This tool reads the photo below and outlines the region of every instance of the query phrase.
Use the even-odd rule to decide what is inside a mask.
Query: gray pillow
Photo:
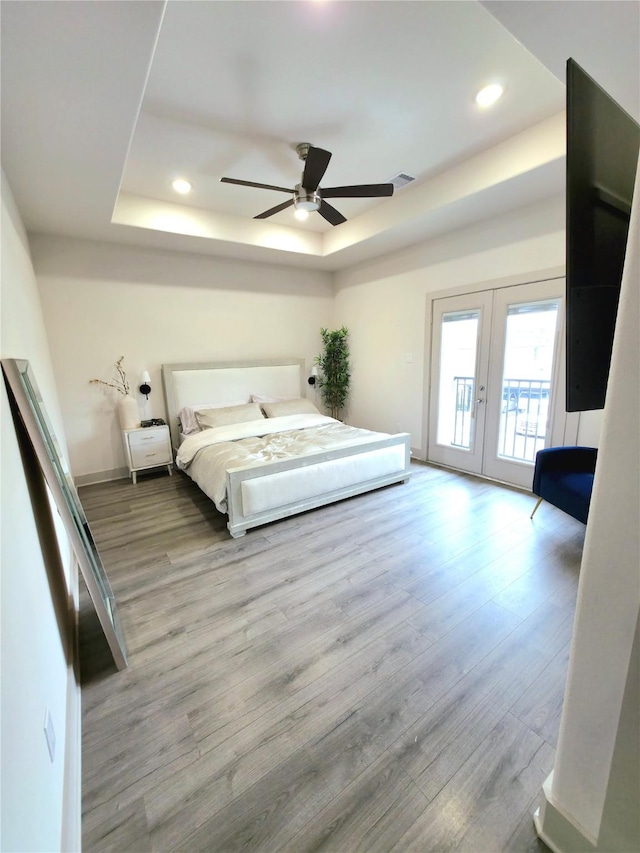
[[[299,414],[320,414],[319,410],[315,406],[312,401],[305,398],[298,398],[282,402],[268,403],[262,403],[262,408],[267,418]]]
[[[243,423],[255,420],[260,420],[264,417],[260,407],[257,403],[250,403],[246,404],[220,408],[199,410],[195,412],[197,423],[201,430],[211,428],[236,424]]]

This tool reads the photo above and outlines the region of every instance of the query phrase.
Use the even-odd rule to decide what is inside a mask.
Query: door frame
[[[564,266],[557,266],[509,276],[459,285],[426,293],[425,318],[425,343],[423,355],[423,407],[422,420],[423,428],[420,452],[423,460],[427,460],[430,435],[429,430],[432,403],[431,370],[434,306],[436,300],[459,295],[473,294],[479,291],[498,290],[519,285],[566,278],[566,270]],[[566,413],[563,430],[553,430],[551,437],[551,446],[567,446],[576,444],[578,435],[579,412]],[[561,345],[560,357],[564,366],[565,348]],[[564,384],[565,378],[561,372],[560,381]]]

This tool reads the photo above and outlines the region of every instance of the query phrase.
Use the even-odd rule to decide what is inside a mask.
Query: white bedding
[[[306,414],[273,418],[204,430],[196,435],[187,437],[179,448],[176,460],[178,467],[185,471],[212,500],[220,512],[227,513],[226,474],[228,469],[303,456],[312,453],[376,441],[387,436],[383,434],[348,426],[334,419],[321,415]]]

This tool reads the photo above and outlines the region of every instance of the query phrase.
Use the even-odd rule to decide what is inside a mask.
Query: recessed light
[[[294,216],[301,221],[305,221],[309,215],[309,211],[301,208],[297,208],[294,212]]]
[[[484,108],[492,105],[501,97],[504,92],[504,87],[498,83],[488,85],[481,89],[477,94],[475,100],[478,105]]]
[[[175,191],[181,194],[186,194],[190,192],[192,188],[192,186],[190,182],[184,179],[177,179],[172,182],[172,186]]]

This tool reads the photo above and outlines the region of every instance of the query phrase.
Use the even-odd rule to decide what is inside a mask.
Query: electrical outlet
[[[44,732],[51,761],[53,764],[55,756],[55,745],[56,743],[55,732],[51,715],[49,709],[46,709],[45,713],[44,728]]]

